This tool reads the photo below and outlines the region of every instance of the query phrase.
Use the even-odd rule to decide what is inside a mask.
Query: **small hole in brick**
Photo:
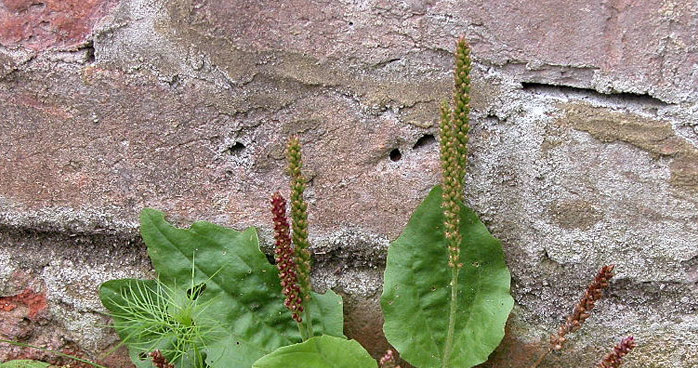
[[[391,161],[396,162],[402,159],[402,155],[399,149],[396,148],[391,151],[389,156]]]
[[[39,12],[45,8],[45,4],[42,2],[36,2],[38,3],[33,3],[29,5],[28,10],[33,11]]]
[[[234,143],[236,144],[230,146],[226,148],[224,152],[229,155],[235,155],[240,153],[245,149],[245,145],[239,142]]]
[[[95,55],[95,51],[94,47],[91,46],[86,48],[85,59],[86,62],[89,63],[94,63],[96,59]]]
[[[89,40],[76,50],[77,51],[83,52],[83,61],[88,64],[94,63],[96,59],[95,57],[95,53],[94,42],[91,40]]]
[[[436,141],[435,137],[431,134],[427,134],[416,140],[418,141],[414,144],[413,149],[417,149],[425,147],[430,145],[436,143]]]

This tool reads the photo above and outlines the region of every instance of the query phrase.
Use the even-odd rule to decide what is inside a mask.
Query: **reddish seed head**
[[[284,304],[288,309],[292,311],[294,320],[301,322],[300,316],[295,313],[298,309],[300,305],[297,297],[299,289],[296,271],[296,265],[294,261],[294,251],[291,240],[289,223],[286,217],[286,201],[278,192],[273,194],[271,201],[275,236],[275,255],[276,265],[279,271],[280,282],[285,299]]]
[[[568,333],[577,331],[589,316],[597,301],[602,298],[604,288],[608,287],[609,281],[613,276],[613,271],[616,265],[607,265],[602,267],[593,280],[587,288],[584,295],[580,301],[575,307],[572,313],[568,317],[566,322],[561,326],[556,334],[551,336],[550,340],[551,346],[554,350],[560,350],[566,340],[564,336]]]
[[[615,346],[613,351],[606,356],[597,366],[597,368],[617,368],[623,363],[622,358],[630,352],[631,350],[637,346],[632,336],[629,336],[621,341],[618,345]]]
[[[153,365],[158,368],[175,368],[175,366],[167,361],[167,360],[164,356],[159,350],[155,350],[149,354],[152,360]]]
[[[401,367],[397,365],[397,358],[393,350],[389,349],[381,358],[379,362],[380,366],[380,368],[399,368]]]

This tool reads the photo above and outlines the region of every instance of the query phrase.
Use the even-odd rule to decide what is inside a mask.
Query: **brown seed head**
[[[393,350],[392,349],[388,349],[386,353],[382,356],[379,362],[380,364],[380,368],[400,368],[400,367],[397,363],[397,358]]]
[[[561,350],[566,339],[564,335],[579,330],[584,322],[590,315],[591,310],[595,307],[596,302],[602,298],[604,288],[608,287],[609,281],[613,276],[613,272],[615,265],[607,265],[602,267],[592,282],[587,288],[584,295],[580,301],[575,307],[572,313],[568,317],[565,323],[558,329],[557,333],[552,335],[550,339],[551,346],[553,350]]]
[[[154,350],[153,352],[149,353],[150,358],[151,357],[153,364],[156,368],[174,368],[176,367],[172,364],[168,362],[168,361],[161,352],[160,350]]]
[[[597,366],[597,368],[618,368],[622,363],[622,358],[630,352],[630,351],[637,346],[632,335],[620,341],[622,342],[615,346],[613,351],[606,356]]]
[[[284,304],[292,313],[293,319],[300,323],[302,319],[298,313],[302,309],[300,296],[300,288],[297,277],[297,267],[295,261],[295,255],[291,240],[290,229],[286,215],[286,210],[287,206],[286,201],[280,193],[277,192],[272,195],[271,203],[274,226],[275,248],[275,255],[276,265],[279,271],[279,277],[281,280],[282,291],[286,298]]]

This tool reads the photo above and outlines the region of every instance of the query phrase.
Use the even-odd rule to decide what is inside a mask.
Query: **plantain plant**
[[[307,182],[303,175],[300,142],[295,136],[288,143],[290,187],[290,221],[287,201],[279,192],[272,194],[271,205],[275,239],[274,266],[261,251],[255,228],[237,231],[206,222],[196,222],[187,229],[178,228],[167,222],[162,212],[146,208],[141,214],[141,233],[158,276],[157,280],[111,280],[100,287],[100,298],[113,317],[114,327],[121,337],[137,367],[177,368],[284,368],[288,367],[321,368],[377,368],[378,364],[361,345],[343,335],[342,298],[330,290],[321,295],[312,290],[307,211],[304,193]],[[510,289],[510,275],[500,241],[492,236],[473,210],[467,207],[464,200],[469,124],[471,58],[467,42],[461,37],[456,46],[455,88],[452,107],[446,101],[441,106],[440,138],[441,184],[434,187],[415,211],[401,235],[389,246],[381,302],[385,318],[384,331],[387,338],[405,361],[418,368],[468,368],[484,362],[502,340],[506,321],[513,305]],[[566,324],[551,340],[551,347],[533,366],[538,366],[548,353],[562,347],[566,333],[577,330],[610,278],[612,267],[591,287]],[[602,368],[617,367],[621,359],[635,345],[631,338],[620,345],[600,363]],[[398,368],[397,357],[391,350],[380,361],[381,368]]]
[[[114,280],[101,285],[100,297],[114,319],[114,326],[128,347],[133,361],[139,367],[149,367],[155,364],[149,354],[155,351],[176,367],[280,367],[292,356],[303,360],[303,367],[377,367],[376,363],[359,344],[342,336],[342,299],[331,291],[323,295],[312,292],[310,281],[310,260],[306,203],[303,198],[306,181],[302,174],[301,148],[298,139],[292,138],[288,146],[289,174],[291,178],[291,225],[286,218],[286,200],[277,192],[272,198],[276,245],[275,258],[278,274],[260,250],[255,230],[236,231],[205,222],[194,223],[189,229],[178,229],[166,221],[162,212],[146,208],[141,215],[141,232],[159,280]],[[403,233],[389,248],[381,306],[385,314],[385,334],[404,359],[418,367],[470,367],[484,361],[502,339],[506,320],[513,303],[509,290],[510,277],[499,240],[492,237],[474,212],[464,205],[463,192],[467,152],[470,75],[469,48],[462,38],[457,44],[454,104],[453,110],[444,103],[441,115],[441,153],[443,184],[435,187],[415,212]]]
[[[133,362],[138,367],[159,367],[152,355],[156,350],[163,366],[202,368],[207,367],[250,367],[259,359],[270,353],[288,354],[298,348],[307,359],[328,346],[337,346],[337,358],[361,350],[364,362],[371,357],[355,342],[347,340],[343,335],[342,298],[330,290],[323,294],[313,292],[310,287],[310,255],[307,249],[307,207],[302,197],[305,186],[300,170],[300,145],[292,140],[289,149],[293,193],[292,200],[293,236],[289,235],[289,226],[285,219],[285,204],[272,200],[277,232],[276,270],[260,249],[256,229],[250,228],[241,232],[206,222],[196,222],[188,229],[177,228],[166,221],[163,212],[145,208],[141,214],[141,233],[159,280],[141,280],[129,279],[108,281],[100,287],[100,298],[113,317],[115,328],[128,348]],[[275,354],[260,362],[262,368],[274,364]],[[353,354],[342,360],[350,363]],[[296,247],[290,248],[291,240]]]
[[[513,306],[513,299],[510,295],[510,274],[506,265],[501,243],[491,235],[475,213],[464,204],[464,180],[467,163],[467,149],[469,125],[470,79],[471,62],[469,48],[462,37],[457,43],[453,108],[444,102],[441,108],[440,137],[442,184],[434,188],[416,210],[400,237],[389,246],[381,304],[385,317],[384,331],[388,340],[400,353],[401,357],[413,365],[420,368],[471,367],[485,361],[504,336],[504,325]]]
[[[259,358],[281,347],[303,341],[290,312],[284,306],[284,300],[277,272],[260,250],[256,231],[251,228],[241,232],[206,222],[196,222],[188,229],[177,228],[166,221],[162,212],[146,208],[141,215],[141,233],[148,249],[148,253],[159,277],[158,281],[129,279],[108,281],[100,287],[100,299],[113,316],[115,328],[129,349],[133,362],[139,367],[153,367],[147,353],[158,350],[179,367],[250,367]],[[342,336],[343,320],[341,298],[331,290],[324,294],[311,293],[309,304],[313,310],[320,311],[314,317],[312,335]],[[138,307],[150,304],[146,309]]]

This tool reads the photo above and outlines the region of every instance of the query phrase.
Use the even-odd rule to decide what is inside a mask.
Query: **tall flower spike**
[[[449,257],[448,264],[451,270],[449,313],[449,319],[442,359],[444,363],[449,362],[453,352],[456,321],[456,316],[458,309],[458,278],[459,272],[463,265],[460,261],[460,248],[462,241],[462,235],[460,231],[460,216],[464,200],[464,179],[467,157],[467,137],[469,126],[469,104],[470,64],[469,49],[465,39],[461,37],[456,46],[456,69],[454,78],[455,86],[453,94],[454,110],[448,108],[448,103],[444,102],[441,107],[440,141],[442,174],[443,179],[442,206],[444,217],[444,235],[447,245]]]
[[[457,178],[463,188],[467,161],[467,153],[468,135],[470,127],[469,121],[470,107],[471,62],[470,49],[465,37],[461,37],[457,42],[455,56],[454,91],[453,111],[451,119],[454,126],[456,151],[458,156],[458,169]]]
[[[291,241],[289,224],[286,216],[287,202],[280,193],[277,192],[272,195],[271,201],[274,226],[275,248],[275,259],[281,281],[282,291],[285,297],[284,305],[291,311],[293,319],[300,323],[303,321],[300,315],[303,311],[302,300],[297,278],[297,270],[294,252]]]
[[[449,253],[449,266],[458,268],[462,267],[460,261],[460,245],[462,238],[460,231],[460,213],[464,197],[464,184],[467,161],[467,149],[469,126],[470,100],[470,76],[471,68],[470,49],[464,37],[457,42],[455,54],[456,64],[454,76],[453,110],[444,102],[441,107],[441,121],[440,125],[441,141],[441,161],[443,180],[443,203],[445,236],[447,241]]]
[[[615,265],[607,265],[602,267],[591,284],[587,288],[583,297],[575,307],[571,315],[569,315],[566,322],[561,326],[556,334],[552,335],[550,341],[552,350],[561,350],[566,339],[564,335],[579,330],[584,322],[590,315],[591,310],[595,307],[595,303],[602,298],[604,288],[608,287],[609,281],[613,276],[613,272]]]
[[[441,142],[440,146],[441,152],[441,160],[443,183],[442,206],[444,214],[444,226],[449,256],[449,267],[459,267],[460,247],[461,239],[460,228],[460,208],[462,201],[462,187],[458,178],[459,171],[458,164],[457,139],[455,135],[454,126],[450,117],[451,113],[447,103],[445,101],[441,107],[441,119],[440,130]]]
[[[606,356],[597,366],[597,368],[618,368],[622,363],[622,358],[630,352],[631,350],[637,346],[632,335],[620,341],[622,342],[615,346],[613,351]]]
[[[301,146],[298,138],[294,137],[289,140],[288,149],[289,173],[291,180],[291,206],[292,230],[292,240],[294,245],[295,257],[298,273],[297,275],[303,301],[305,305],[309,301],[311,288],[310,281],[310,258],[308,234],[307,205],[303,199],[303,195],[306,185],[306,180],[302,175],[302,165]]]

